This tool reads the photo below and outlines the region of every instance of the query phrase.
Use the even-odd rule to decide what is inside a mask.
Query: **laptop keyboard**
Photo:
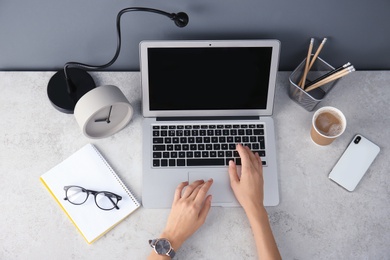
[[[239,143],[249,147],[253,152],[257,152],[261,157],[263,165],[266,166],[265,132],[265,128],[264,124],[258,123],[251,123],[247,124],[179,124],[175,125],[171,124],[152,124],[152,148],[153,167],[174,167],[197,166],[227,166],[230,160],[234,160],[237,165],[241,165],[241,160],[236,149],[236,144]]]

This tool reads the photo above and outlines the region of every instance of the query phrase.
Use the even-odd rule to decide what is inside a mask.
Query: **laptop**
[[[241,161],[235,147],[238,142],[248,146],[253,150],[259,153],[263,162],[264,190],[264,206],[276,206],[279,202],[279,193],[274,123],[272,117],[274,102],[275,86],[281,43],[277,40],[174,40],[172,41],[144,41],[140,43],[140,64],[142,91],[143,135],[143,158],[142,203],[145,208],[170,208],[172,203],[175,190],[179,183],[186,181],[192,182],[199,179],[207,180],[213,178],[214,182],[208,193],[213,195],[212,206],[232,207],[240,206],[231,189],[228,171],[228,160],[234,160],[238,166],[240,175]]]

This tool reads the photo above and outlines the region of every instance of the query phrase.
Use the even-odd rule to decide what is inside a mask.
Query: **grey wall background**
[[[329,0],[325,1],[311,0],[168,0],[164,1],[84,0],[0,0],[0,70],[58,70],[68,61],[74,61],[99,65],[104,64],[110,60],[114,54],[116,46],[116,33],[115,22],[117,14],[123,8],[134,6],[141,6],[161,9],[168,12],[186,11],[191,19],[187,28],[180,29],[165,17],[151,13],[133,12],[122,15],[122,49],[118,61],[108,70],[139,70],[138,45],[141,40],[152,39],[242,39],[275,38],[280,40],[282,44],[280,70],[292,70],[303,60],[306,55],[310,37],[316,38],[316,47],[325,36],[328,40],[320,56],[334,66],[339,66],[349,61],[359,70],[375,70],[390,69],[390,0]]]

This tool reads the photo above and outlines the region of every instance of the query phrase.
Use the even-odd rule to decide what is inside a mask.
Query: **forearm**
[[[254,237],[259,258],[260,260],[269,259],[281,259],[281,257],[273,235],[269,221],[267,212],[264,207],[259,207],[254,209],[246,211],[248,219],[250,223]]]

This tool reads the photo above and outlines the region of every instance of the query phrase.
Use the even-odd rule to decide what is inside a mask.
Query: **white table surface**
[[[347,119],[347,131],[330,146],[320,147],[312,143],[309,135],[312,113],[308,112],[289,99],[287,93],[289,72],[280,72],[278,76],[274,116],[275,120],[281,202],[278,206],[267,208],[275,238],[284,259],[390,259],[390,179],[389,175],[390,111],[390,71],[357,71],[343,78],[318,107],[332,105],[343,111]],[[110,84],[117,85],[125,94],[134,107],[135,113],[131,122],[125,129],[111,137],[94,141],[83,136],[73,116],[58,112],[49,102],[46,92],[47,83],[54,72],[0,72],[0,259],[145,259],[151,250],[147,241],[158,236],[164,226],[169,210],[140,208],[94,244],[88,245],[39,180],[41,175],[87,143],[95,144],[124,181],[140,199],[142,195],[141,184],[141,97],[139,72],[97,72],[91,73],[97,85]],[[213,207],[203,227],[188,240],[177,253],[177,259],[257,259],[256,250],[249,225],[242,208],[217,208]],[[381,147],[380,153],[355,191],[351,193],[344,190],[328,179],[327,175],[356,133],[360,133]]]

